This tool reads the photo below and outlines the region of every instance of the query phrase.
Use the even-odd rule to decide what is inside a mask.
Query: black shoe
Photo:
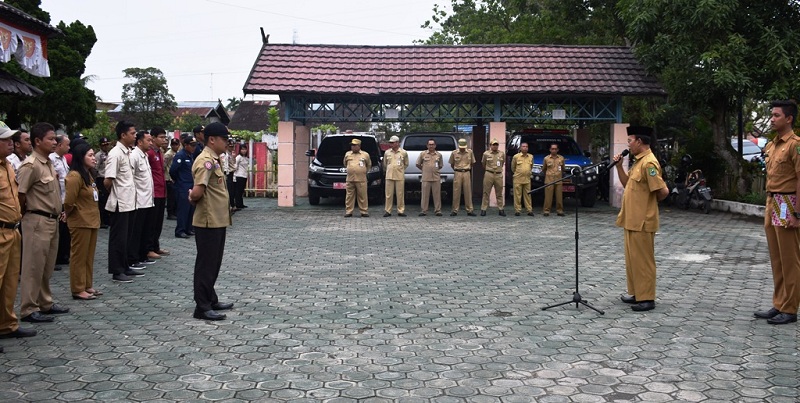
[[[481,216],[486,216],[486,212],[485,210],[481,210],[480,215]]]
[[[383,216],[384,217],[390,217],[391,215],[391,213],[385,212]]]
[[[631,307],[632,310],[638,312],[648,311],[654,309],[655,305],[654,301],[641,301]]]
[[[240,206],[237,207],[243,209],[249,208],[247,207],[249,206],[244,205]]]
[[[620,299],[623,303],[632,304],[636,304],[637,302],[635,298],[635,296],[630,296],[623,294],[624,295],[620,295]]]
[[[532,212],[528,212],[527,215],[530,216],[534,216],[534,213]]]
[[[452,212],[451,211],[450,216],[457,216],[457,212]]]
[[[215,304],[212,304],[212,309],[215,310],[229,310],[233,308],[234,304],[232,303],[219,303],[219,302]]]
[[[428,214],[424,212],[422,212],[418,214],[420,215],[418,216],[425,216]]]
[[[154,260],[150,259],[146,259],[140,262],[139,261],[139,265],[149,265],[154,264],[157,262]]]
[[[28,315],[20,319],[20,320],[24,322],[35,323],[46,323],[55,321],[53,316],[45,315],[37,311],[35,311]]]
[[[557,216],[563,217],[566,215],[563,213],[557,213]]]
[[[145,269],[146,268],[144,265],[138,264],[131,264],[128,269],[128,271],[140,271]]]
[[[186,233],[182,232],[179,233],[174,236],[177,238],[189,238],[189,237]]]
[[[435,212],[435,216],[442,216],[442,213],[440,212],[436,213]]]
[[[62,270],[62,266],[61,265],[57,265],[54,267],[54,271],[60,271]]]
[[[19,327],[15,331],[9,332],[11,333],[0,334],[0,339],[13,338],[17,338],[32,337],[36,335],[37,331],[32,329],[28,329]]]
[[[190,236],[194,236],[195,234],[195,232],[193,231],[187,231],[186,234]]]
[[[790,323],[797,322],[797,314],[780,313],[779,314],[767,320],[767,323],[774,325],[786,324]]]
[[[349,213],[344,215],[345,218],[349,218],[353,216],[353,215]]]
[[[499,210],[499,216],[504,216],[505,218],[506,214],[504,210],[503,210]]]
[[[217,321],[226,319],[226,315],[217,313],[214,310],[210,310],[202,312],[196,310],[192,316],[196,319]]]
[[[766,311],[760,311],[754,312],[754,316],[757,318],[766,319],[770,319],[780,314],[779,310],[773,307]]]
[[[401,217],[406,217],[408,216],[404,213],[398,213],[398,216]]]
[[[176,216],[172,215],[168,215],[167,218],[167,220],[176,220],[177,218]]]
[[[366,218],[370,216],[369,215],[368,213],[362,213],[361,216],[362,218]]]
[[[99,228],[102,229],[108,229],[109,227],[109,225],[105,224],[101,224]]]
[[[520,216],[520,212],[515,212],[514,216],[515,215],[516,216]]]
[[[125,283],[131,283],[132,279],[126,275],[124,274],[114,274],[112,277],[112,281],[116,282]]]
[[[468,212],[467,215],[470,216],[475,216],[477,215],[473,212]]]
[[[128,270],[124,272],[125,275],[129,277],[141,277],[145,275],[144,273],[139,272],[132,270]]]
[[[549,217],[550,215],[550,213],[548,212],[544,212],[543,215],[545,217]]]
[[[69,308],[60,306],[57,304],[53,304],[49,310],[45,311],[41,311],[41,313],[50,315],[63,314],[69,313]]]

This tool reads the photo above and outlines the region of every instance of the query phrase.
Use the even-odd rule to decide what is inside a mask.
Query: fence
[[[277,165],[273,164],[277,156],[277,151],[270,151],[265,142],[253,142],[251,140],[249,150],[251,166],[247,187],[245,191],[248,197],[277,197]]]

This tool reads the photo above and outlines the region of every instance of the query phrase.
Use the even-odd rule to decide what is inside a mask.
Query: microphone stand
[[[571,300],[541,308],[544,310],[569,304],[574,302],[577,308],[581,304],[603,315],[605,312],[594,307],[586,302],[582,297],[579,291],[579,220],[578,216],[579,210],[579,200],[577,196],[579,187],[583,185],[582,183],[575,183],[576,187],[575,198],[575,291]],[[575,177],[580,179],[586,169],[595,168],[593,167],[583,169],[575,168],[570,175],[565,176],[560,179],[550,182],[528,192],[532,194],[546,188],[562,182],[568,179]],[[598,167],[604,164],[599,164]],[[578,182],[583,182],[579,180]]]

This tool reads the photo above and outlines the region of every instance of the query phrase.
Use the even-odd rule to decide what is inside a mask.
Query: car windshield
[[[755,144],[749,140],[745,140],[742,144],[743,144],[743,154],[759,154],[762,150]],[[736,141],[732,141],[732,145],[735,150],[738,150],[738,140],[734,140]]]
[[[361,150],[367,152],[371,156],[372,164],[377,165],[379,153],[377,143],[374,138],[361,136],[331,136],[323,139],[316,153],[316,159],[325,166],[342,166],[344,156],[351,148],[350,143],[353,138],[357,138],[362,141]]]
[[[572,140],[568,138],[557,137],[555,138],[551,138],[536,136],[523,136],[520,143],[527,143],[529,148],[529,153],[536,155],[549,154],[549,149],[551,144],[558,144],[560,155],[582,155],[576,143]]]
[[[436,143],[436,151],[454,151],[456,147],[453,137],[437,135],[431,135],[429,136],[412,136],[406,137],[403,148],[407,151],[422,151],[427,150],[427,143],[429,139],[433,139]]]

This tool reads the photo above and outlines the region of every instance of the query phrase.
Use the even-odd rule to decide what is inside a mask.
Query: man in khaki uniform
[[[362,217],[369,217],[368,210],[367,179],[367,173],[371,168],[371,159],[368,153],[362,152],[360,148],[361,140],[357,139],[352,139],[350,144],[352,149],[346,153],[343,160],[343,165],[347,169],[345,206],[346,208],[345,217],[352,217],[355,201],[357,199],[359,209]]]
[[[404,199],[404,174],[409,162],[407,152],[399,147],[399,137],[393,135],[389,141],[391,148],[384,153],[385,185],[385,210],[384,217],[390,217],[393,205],[393,200],[396,195],[398,216],[402,217],[406,217]]]
[[[37,123],[32,127],[31,134],[34,144],[34,151],[22,164],[18,173],[18,181],[19,203],[24,214],[22,220],[23,235],[22,270],[20,285],[20,316],[22,321],[37,323],[42,322],[52,322],[54,318],[46,314],[60,314],[69,312],[68,308],[61,307],[53,302],[49,281],[54,269],[58,244],[58,223],[62,216],[62,204],[59,182],[52,163],[48,157],[55,149],[56,144],[54,127],[48,123]]]
[[[629,150],[635,157],[635,162],[626,175],[621,163],[616,164],[617,173],[624,190],[621,210],[615,224],[624,229],[624,239],[627,286],[628,295],[621,295],[622,302],[633,304],[632,311],[648,311],[654,309],[656,292],[656,268],[654,250],[654,238],[659,226],[658,202],[668,196],[669,190],[662,178],[660,165],[650,148],[652,129],[648,127],[638,127],[632,126],[627,129]],[[615,163],[623,157],[618,155],[614,157]]]
[[[220,154],[226,151],[229,132],[226,126],[218,121],[205,126],[205,146],[192,165],[193,187],[189,193],[189,201],[195,208],[192,223],[194,227],[197,251],[193,276],[195,308],[193,317],[197,319],[212,320],[216,321],[225,319],[226,315],[216,312],[220,310],[227,310],[233,308],[233,303],[220,303],[214,288],[222,264],[226,235],[226,228],[232,224],[229,206],[229,197],[226,178],[220,160]]]
[[[20,328],[17,317],[14,312],[14,305],[20,273],[20,257],[21,235],[18,231],[22,215],[17,194],[17,187],[14,170],[11,162],[6,159],[12,152],[14,143],[11,137],[19,131],[9,129],[4,123],[0,121],[0,305],[0,338],[25,337],[36,336],[36,330]],[[2,346],[0,352],[3,352]]]
[[[472,165],[476,162],[473,151],[467,148],[467,141],[461,138],[458,142],[458,150],[451,153],[449,162],[454,171],[454,181],[453,200],[451,216],[456,216],[458,212],[460,204],[460,200],[463,190],[465,210],[468,216],[477,216],[473,211],[472,194]]]
[[[558,180],[562,178],[565,167],[565,158],[558,154],[559,149],[557,144],[550,144],[550,154],[544,157],[542,168],[545,179],[545,183],[550,183]],[[563,187],[561,181],[544,189],[544,201],[543,216],[549,216],[553,200],[553,196],[555,193],[557,216],[564,216],[563,205]]]
[[[484,152],[481,163],[485,171],[483,183],[483,195],[480,215],[485,216],[489,204],[491,192],[494,188],[496,201],[500,216],[505,216],[504,207],[503,173],[505,161],[505,153],[499,150],[499,141],[496,139],[492,139],[490,145],[490,149]]]
[[[436,151],[436,144],[433,139],[429,139],[427,143],[427,151],[419,155],[415,165],[422,172],[421,185],[421,211],[419,216],[426,216],[431,195],[433,198],[435,216],[441,216],[441,178],[440,171],[443,166],[443,158],[442,154]]]
[[[534,216],[530,192],[531,180],[531,172],[533,164],[533,156],[528,153],[528,144],[523,142],[520,146],[520,153],[514,155],[511,162],[511,168],[513,175],[513,184],[515,216],[520,216],[523,199],[529,216]]]
[[[764,223],[773,276],[774,288],[772,302],[773,306],[768,310],[753,313],[755,317],[765,319],[768,323],[776,325],[792,323],[797,321],[797,313],[800,300],[800,138],[794,134],[793,128],[798,112],[797,104],[793,101],[777,101],[772,103],[771,125],[777,134],[774,140],[765,146],[766,166],[766,188],[768,195]]]

